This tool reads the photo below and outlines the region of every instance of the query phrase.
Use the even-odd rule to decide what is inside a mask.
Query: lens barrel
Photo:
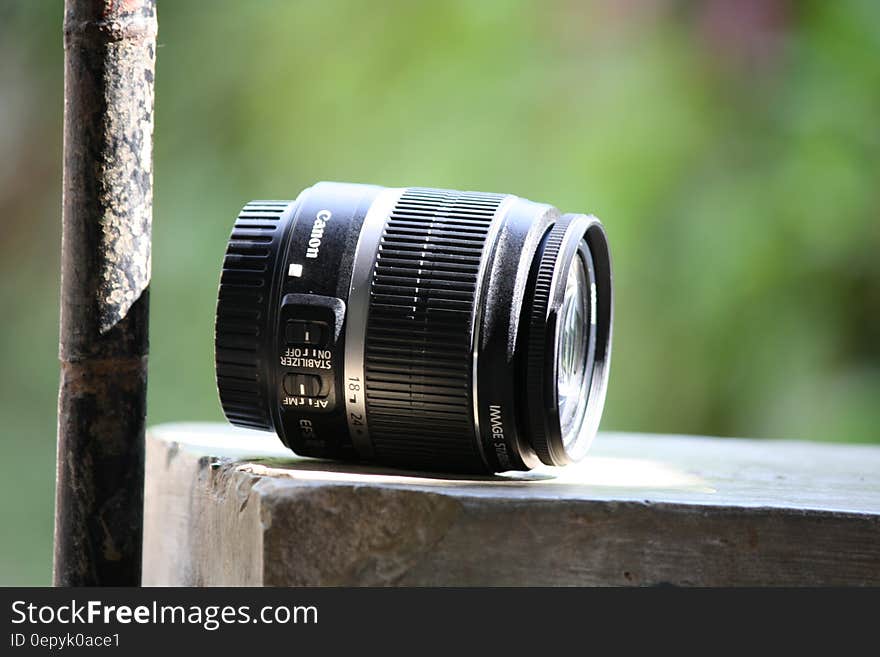
[[[217,383],[225,416],[234,424],[277,432],[285,445],[304,456],[373,462],[402,468],[459,472],[494,472],[568,463],[582,458],[598,426],[606,391],[611,340],[612,288],[610,255],[603,227],[593,216],[560,214],[554,207],[507,195],[423,188],[396,188],[324,182],[304,190],[294,201],[253,201],[244,207],[233,227],[221,275],[215,330]]]

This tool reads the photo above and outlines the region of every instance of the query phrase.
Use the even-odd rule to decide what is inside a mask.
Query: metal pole
[[[153,85],[157,26],[155,0],[65,0],[65,80],[63,210],[60,351],[61,366],[58,423],[54,580],[56,585],[140,585],[141,568],[144,460],[148,335],[148,298],[152,205]]]

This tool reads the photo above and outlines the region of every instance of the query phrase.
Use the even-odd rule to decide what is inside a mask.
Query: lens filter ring
[[[610,290],[610,262],[601,226],[595,218],[582,215],[565,215],[546,232],[535,257],[527,294],[530,304],[524,314],[526,350],[523,369],[524,417],[531,444],[541,462],[547,465],[561,466],[580,459],[585,451],[583,443],[589,444],[594,426],[592,421],[588,422],[591,409],[596,410],[595,397],[604,399],[607,376],[607,357],[610,339],[610,304],[610,299],[602,299],[598,292]],[[559,391],[559,367],[563,349],[573,347],[564,343],[572,339],[584,340],[583,349],[575,349],[583,355],[583,380],[581,392],[583,410],[577,414],[578,420],[570,427],[562,427]],[[561,325],[566,289],[572,267],[581,266],[575,258],[581,258],[585,271],[589,272],[589,290],[584,291],[588,300],[585,330],[567,336]],[[606,247],[594,269],[593,249],[589,239],[591,230],[598,230],[603,239],[598,241],[592,236],[595,246]]]
[[[552,412],[554,405],[548,403],[545,393],[545,383],[548,355],[551,359],[553,355],[546,352],[549,331],[547,322],[556,265],[562,243],[567,227],[566,223],[556,223],[549,230],[543,239],[536,256],[537,264],[530,283],[530,293],[531,305],[527,315],[528,320],[525,377],[526,405],[528,409],[528,429],[532,446],[541,461],[546,464],[554,465],[550,444],[550,430],[548,426],[545,410]]]

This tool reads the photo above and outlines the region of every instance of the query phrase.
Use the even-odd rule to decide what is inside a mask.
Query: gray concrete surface
[[[576,466],[482,478],[450,477],[296,458],[273,434],[235,429],[222,424],[177,424],[157,426],[148,432],[144,560],[145,585],[842,585],[880,584],[880,447],[794,442],[607,433],[598,436],[587,459]]]

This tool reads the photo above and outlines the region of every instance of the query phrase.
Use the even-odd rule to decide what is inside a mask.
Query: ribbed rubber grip
[[[457,470],[485,470],[474,433],[471,378],[474,305],[481,260],[492,220],[504,195],[410,188],[402,194],[385,225],[372,278],[365,345],[365,392],[370,433],[376,457],[385,462]]]
[[[215,328],[215,356],[217,383],[221,404],[225,415],[231,423],[247,427],[268,430],[272,429],[265,389],[264,373],[270,370],[264,362],[264,345],[267,335],[266,323],[273,270],[272,264],[282,238],[281,217],[292,201],[252,201],[243,208],[236,221],[229,240],[220,280]]]
[[[549,438],[545,423],[547,415],[543,409],[546,403],[547,347],[547,315],[550,298],[552,280],[561,245],[569,222],[560,222],[555,224],[542,240],[540,258],[531,291],[526,368],[526,397],[529,401],[528,425],[532,445],[539,458],[545,463],[552,463],[550,449],[548,444]]]

